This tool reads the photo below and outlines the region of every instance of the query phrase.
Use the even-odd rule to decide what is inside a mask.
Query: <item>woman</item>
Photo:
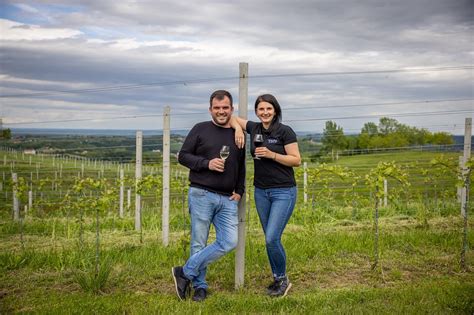
[[[258,97],[255,103],[255,115],[260,119],[260,123],[245,120],[238,117],[232,116],[231,123],[232,127],[239,131],[243,128],[250,134],[251,144],[251,153],[254,158],[254,183],[255,189],[254,198],[258,214],[265,236],[266,248],[274,279],[273,283],[267,288],[267,293],[271,296],[285,296],[291,287],[286,272],[286,254],[281,242],[281,236],[295,206],[297,194],[296,184],[294,176],[293,167],[300,165],[301,160],[295,132],[288,126],[281,123],[282,114],[280,105],[274,96],[269,94],[265,94]],[[254,141],[256,134],[263,134],[263,145],[256,147]]]

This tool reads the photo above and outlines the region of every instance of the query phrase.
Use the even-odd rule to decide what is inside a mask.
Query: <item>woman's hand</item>
[[[235,140],[236,146],[240,149],[244,148],[245,142],[245,133],[242,131],[244,130],[247,123],[247,122],[248,121],[238,117],[233,115],[232,117],[231,115],[230,123],[231,127],[235,130]]]
[[[240,149],[242,149],[244,147],[245,143],[245,135],[241,127],[239,125],[239,127],[235,129],[235,140],[236,146]]]
[[[257,147],[255,150],[255,156],[259,158],[263,158],[274,159],[275,157],[275,152],[274,152],[270,150],[266,147]]]
[[[229,200],[234,200],[238,202],[240,201],[241,197],[240,195],[234,192],[233,193],[231,197],[229,197]]]

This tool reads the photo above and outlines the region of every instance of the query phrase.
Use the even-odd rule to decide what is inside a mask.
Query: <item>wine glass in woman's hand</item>
[[[253,141],[256,148],[257,148],[263,145],[263,135],[261,134],[255,134]],[[254,158],[255,159],[261,159],[255,155]]]

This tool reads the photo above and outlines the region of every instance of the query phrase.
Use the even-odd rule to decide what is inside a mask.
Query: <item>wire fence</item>
[[[350,179],[342,180],[329,173],[320,178],[315,179],[310,176],[308,182],[305,186],[301,169],[296,172],[296,179],[299,191],[299,199],[302,200],[305,193],[314,205],[316,199],[323,199],[336,205],[345,204],[340,200],[356,194],[370,200],[371,193],[364,181],[364,176],[377,165],[376,161],[390,160],[396,157],[396,163],[403,166],[408,174],[411,185],[409,192],[413,198],[421,196],[425,199],[438,198],[442,195],[453,200],[457,198],[457,190],[456,185],[458,178],[452,174],[439,174],[433,169],[432,160],[441,151],[445,149],[452,160],[459,155],[451,149],[461,150],[463,145],[456,145],[434,146],[430,145],[411,148],[403,147],[394,147],[359,156],[361,160],[355,162],[348,157],[329,163],[343,167],[359,176],[358,180]],[[3,162],[0,158],[0,174],[1,184],[0,199],[7,209],[12,205],[12,191],[11,172],[24,179],[28,188],[34,192],[34,200],[45,199],[50,206],[61,206],[64,196],[71,192],[74,182],[81,178],[107,179],[112,182],[116,190],[120,183],[120,169],[124,170],[124,190],[131,190],[131,199],[128,203],[133,204],[135,193],[135,163],[134,159],[105,161],[82,158],[65,155],[37,155],[33,156],[10,150],[2,151]],[[177,159],[172,159],[171,166],[171,186],[170,197],[173,203],[186,198],[187,176],[188,170],[177,163]],[[162,176],[162,167],[160,157],[145,160],[143,166],[143,177],[150,176]],[[143,193],[142,202],[157,205],[161,202],[162,192],[158,190],[153,193]],[[247,160],[248,177],[247,190],[252,191],[252,162]],[[321,162],[312,162],[307,157],[308,163],[307,173],[311,174],[311,170],[321,166]],[[395,181],[389,183],[391,189],[398,190],[400,185]],[[301,153],[305,157],[311,156],[311,152],[305,151]],[[372,157],[372,161],[363,160]],[[390,153],[384,152],[391,149]]]

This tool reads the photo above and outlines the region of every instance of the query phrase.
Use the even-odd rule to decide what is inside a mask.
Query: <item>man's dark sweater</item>
[[[235,144],[234,135],[234,129],[230,128],[223,128],[216,125],[210,121],[197,123],[188,134],[182,147],[179,153],[179,163],[190,169],[189,179],[191,183],[190,186],[204,189],[221,194],[230,196],[234,192],[242,196],[244,192],[245,172],[245,149],[238,149]],[[230,154],[225,163],[225,168],[223,173],[209,170],[208,166],[210,160],[220,157],[220,150],[223,145],[228,145],[230,148]]]

